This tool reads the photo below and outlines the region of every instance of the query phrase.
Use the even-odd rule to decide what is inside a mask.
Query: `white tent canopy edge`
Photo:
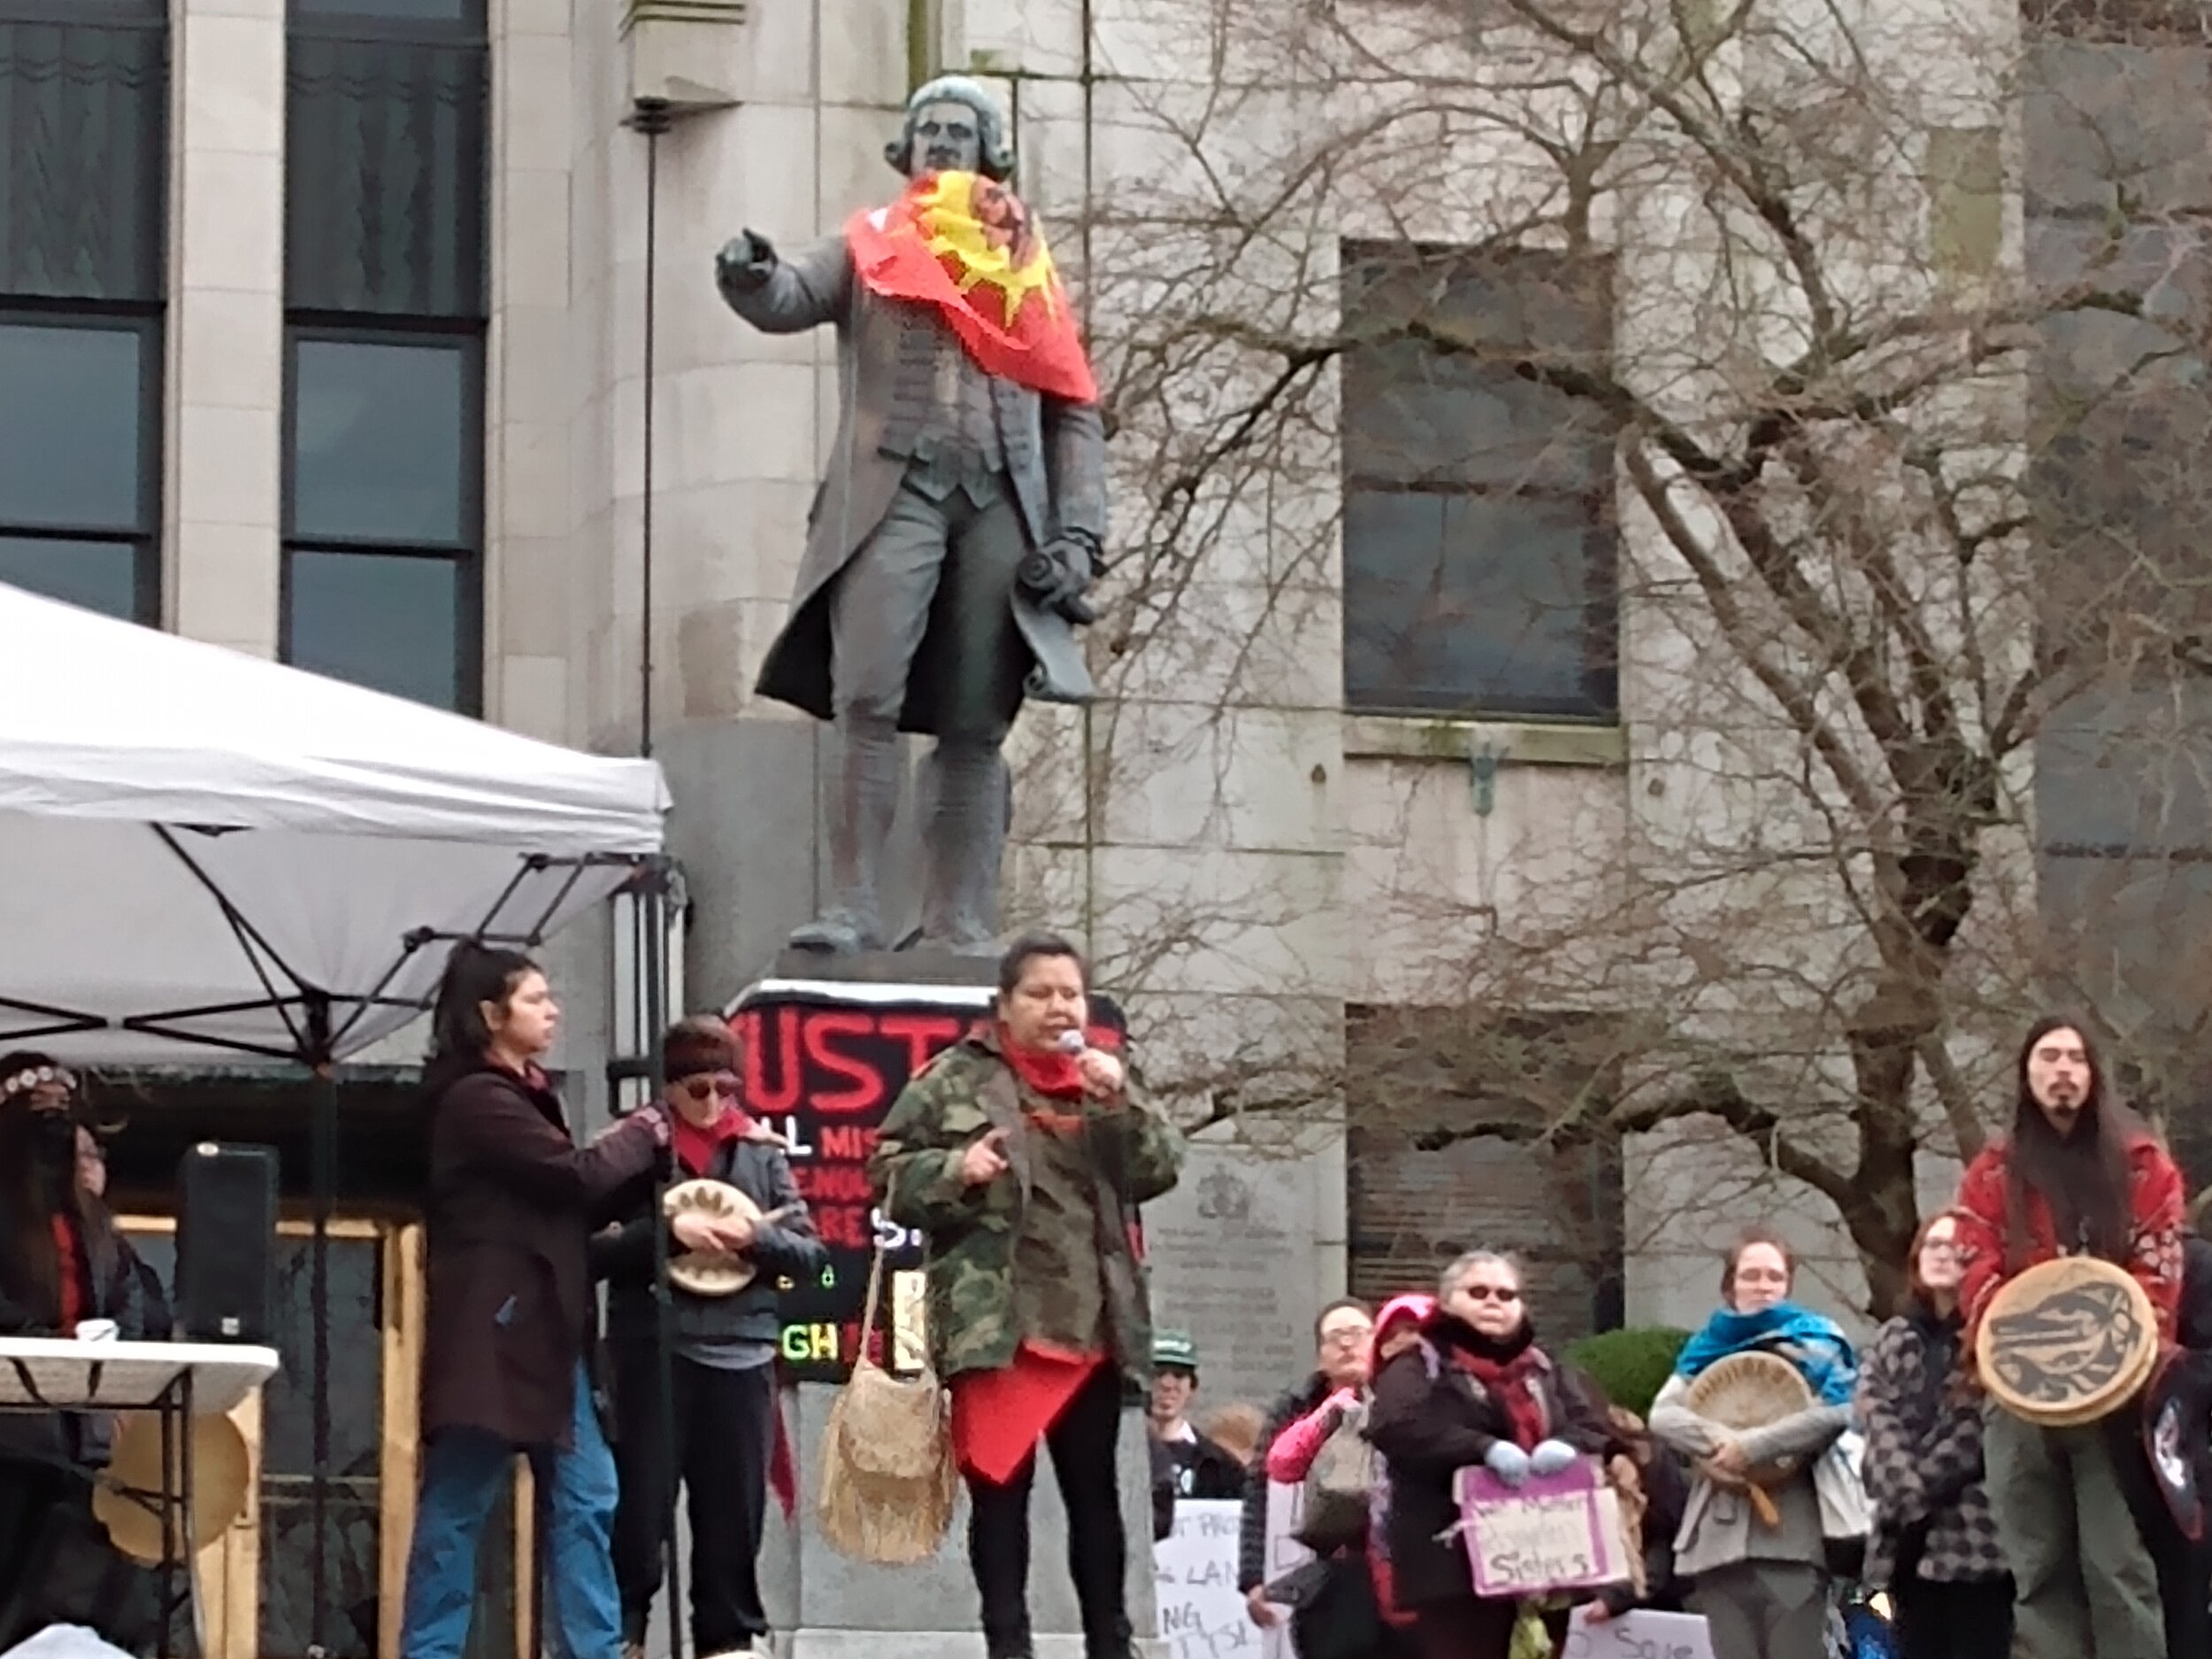
[[[655,762],[591,756],[240,653],[96,615],[0,585],[0,615],[17,691],[0,709],[0,1047],[34,1046],[81,1064],[170,1064],[240,1056],[313,1061],[343,1059],[404,1025],[422,1010],[455,939],[473,936],[533,945],[658,861],[669,795]]]

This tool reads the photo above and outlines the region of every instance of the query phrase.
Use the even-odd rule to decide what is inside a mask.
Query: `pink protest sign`
[[[1482,1467],[1460,1470],[1455,1486],[1463,1519],[1462,1537],[1471,1561],[1474,1593],[1484,1598],[1523,1596],[1553,1591],[1590,1587],[1626,1580],[1629,1571],[1617,1494],[1598,1476],[1594,1461],[1586,1457],[1567,1470],[1550,1476],[1531,1475],[1519,1487],[1509,1486]]]

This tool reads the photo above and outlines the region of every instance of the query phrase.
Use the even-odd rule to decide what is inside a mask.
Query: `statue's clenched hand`
[[[776,266],[778,257],[771,242],[758,232],[746,228],[720,250],[716,260],[718,280],[723,286],[742,290],[764,285]]]

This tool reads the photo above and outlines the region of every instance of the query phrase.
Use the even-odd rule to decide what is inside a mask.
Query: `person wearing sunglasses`
[[[1440,1278],[1437,1307],[1424,1325],[1419,1341],[1395,1353],[1375,1374],[1366,1435],[1384,1459],[1387,1494],[1381,1525],[1394,1603],[1412,1618],[1412,1647],[1421,1659],[1508,1659],[1521,1606],[1517,1600],[1477,1596],[1466,1545],[1455,1532],[1461,1518],[1454,1485],[1459,1469],[1483,1466],[1509,1486],[1566,1470],[1583,1455],[1603,1456],[1624,1448],[1591,1404],[1592,1392],[1540,1346],[1524,1302],[1518,1263],[1500,1253],[1473,1250],[1454,1261]]]
[[[609,1282],[607,1334],[613,1366],[619,1494],[613,1546],[626,1654],[642,1652],[652,1603],[662,1586],[662,1525],[677,1481],[686,1489],[692,1544],[689,1575],[692,1650],[703,1656],[767,1652],[768,1630],[755,1569],[780,1422],[774,1364],[780,1330],[778,1283],[818,1276],[827,1260],[779,1138],[740,1105],[739,1048],[726,1020],[702,1014],[673,1025],[662,1041],[674,1180],[705,1178],[733,1187],[751,1201],[763,1218],[752,1221],[688,1211],[663,1222],[648,1184],[627,1191],[626,1220],[594,1243],[594,1268]],[[758,1271],[741,1290],[714,1297],[671,1284],[672,1437],[664,1432],[654,1229],[665,1226],[668,1252],[746,1256]],[[674,1467],[664,1459],[672,1438]]]

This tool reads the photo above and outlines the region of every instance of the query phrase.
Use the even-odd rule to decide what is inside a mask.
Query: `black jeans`
[[[1899,1659],[2008,1659],[2012,1645],[2014,1585],[2008,1578],[1947,1581],[1916,1578],[1895,1587]]]
[[[1121,1415],[1121,1381],[1116,1368],[1109,1362],[1093,1373],[1044,1436],[1067,1513],[1070,1568],[1080,1612],[1087,1659],[1127,1659],[1133,1633],[1125,1602],[1126,1537],[1120,1510],[1117,1455]],[[1036,1463],[1033,1453],[1005,1485],[991,1485],[971,1477],[970,1560],[981,1601],[983,1628],[989,1659],[1012,1659],[1033,1652],[1027,1597],[1030,1550],[1030,1502]]]
[[[685,1490],[692,1545],[689,1569],[692,1647],[709,1656],[742,1645],[769,1632],[757,1584],[757,1560],[764,1528],[776,1401],[773,1363],[741,1370],[720,1370],[678,1356],[672,1359],[676,1467]],[[614,1449],[620,1489],[613,1536],[614,1563],[626,1641],[641,1641],[663,1578],[662,1525],[673,1491],[660,1426],[657,1356],[652,1346],[624,1344],[615,1353],[618,1434]]]

